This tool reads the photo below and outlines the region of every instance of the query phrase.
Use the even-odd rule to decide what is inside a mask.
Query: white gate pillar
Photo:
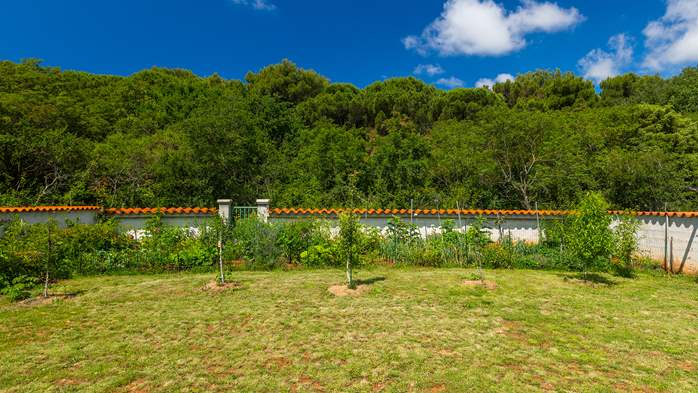
[[[270,205],[270,199],[258,199],[256,200],[257,210],[257,215],[258,219],[265,223],[268,221]]]
[[[230,219],[232,200],[230,199],[218,199],[217,202],[219,207],[218,208],[218,213],[219,215],[222,219],[224,223],[228,223]]]

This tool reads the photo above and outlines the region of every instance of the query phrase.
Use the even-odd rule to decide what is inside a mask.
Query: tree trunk
[[[48,297],[48,289],[49,277],[49,273],[47,269],[46,271],[44,284],[43,297],[46,298]]]
[[[353,275],[351,263],[351,256],[348,256],[346,266],[347,278],[348,284],[348,288],[353,288],[354,286],[353,279]]]
[[[225,280],[223,264],[222,251],[223,251],[222,242],[222,236],[219,237],[218,245],[219,261],[220,277],[220,281],[221,285],[225,285]]]
[[[43,295],[44,299],[48,297],[49,272],[51,261],[51,251],[52,246],[51,241],[51,229],[50,224],[47,228],[48,233],[46,266],[44,285]]]

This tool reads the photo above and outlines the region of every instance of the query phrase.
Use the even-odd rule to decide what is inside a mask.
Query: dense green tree
[[[490,107],[504,106],[504,99],[499,95],[486,88],[460,88],[448,91],[437,96],[434,103],[434,114],[441,120],[457,119],[455,120],[473,119],[478,112]]]
[[[640,76],[633,73],[630,73],[609,78],[601,82],[600,86],[601,90],[601,102],[605,105],[638,104],[638,103],[661,104],[666,104],[668,99],[668,83],[659,76]]]
[[[698,113],[698,67],[690,67],[685,69],[678,75],[672,78],[668,81],[670,98],[668,103],[672,104],[675,109],[682,112]]]
[[[256,197],[269,196],[279,205],[334,207],[351,205],[388,208],[407,207],[412,199],[417,207],[453,207],[512,208],[531,207],[568,208],[586,191],[600,191],[614,208],[653,209],[698,209],[698,122],[696,68],[688,68],[674,78],[628,74],[605,80],[598,95],[592,83],[570,73],[536,71],[488,88],[462,88],[445,91],[411,77],[375,82],[362,89],[344,83],[330,83],[326,78],[286,61],[247,75],[244,81],[226,80],[215,74],[204,78],[185,70],[153,68],[125,77],[92,74],[42,66],[39,60],[30,59],[21,63],[0,62],[0,204],[94,203],[109,206],[213,205],[217,198],[230,197],[240,204],[252,203]]]
[[[556,110],[568,107],[589,107],[595,105],[598,99],[592,82],[568,72],[563,73],[558,70],[553,72],[542,70],[519,75],[514,80],[498,83],[493,86],[493,90],[502,95],[509,106],[523,109],[544,110]]]
[[[266,67],[257,73],[248,72],[245,77],[251,93],[270,96],[285,102],[296,104],[321,93],[329,84],[328,80],[313,71],[300,69],[295,64],[288,60],[283,60],[282,63]]]
[[[363,102],[368,118],[368,125],[386,129],[381,127],[382,121],[394,117],[408,117],[419,131],[424,133],[433,122],[434,118],[433,102],[438,93],[436,88],[412,77],[406,78],[394,78],[379,82],[375,82],[364,89]]]

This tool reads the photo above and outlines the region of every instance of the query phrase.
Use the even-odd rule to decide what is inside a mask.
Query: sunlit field
[[[163,392],[168,391],[414,392],[479,391],[698,391],[698,284],[693,277],[667,277],[657,273],[643,273],[633,279],[593,275],[594,282],[584,282],[568,273],[496,270],[484,274],[497,285],[494,289],[464,286],[472,271],[457,269],[422,270],[381,269],[357,272],[369,289],[359,296],[335,297],[326,288],[342,282],[343,272],[336,270],[231,273],[238,286],[221,291],[201,289],[215,277],[211,274],[92,277],[63,281],[52,287],[52,294],[69,294],[50,302],[0,303],[0,392],[85,391]]]

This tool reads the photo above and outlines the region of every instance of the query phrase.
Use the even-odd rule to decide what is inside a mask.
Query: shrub
[[[328,243],[324,244],[311,245],[308,249],[302,252],[300,258],[301,264],[305,267],[313,268],[324,267],[336,267],[341,266],[340,252],[336,243]]]
[[[1,293],[7,297],[10,301],[14,302],[28,298],[32,295],[30,292],[36,285],[38,280],[36,278],[23,275],[14,278],[11,282],[0,283]]]
[[[2,249],[3,259],[0,274],[5,277],[7,282],[12,283],[16,277],[25,276],[37,279],[44,278],[48,270],[50,278],[64,278],[70,276],[70,270],[58,262],[62,260],[60,232],[54,222],[46,224],[28,224],[18,220],[14,220],[7,225],[0,240],[0,249]],[[49,227],[52,234],[51,258],[49,258],[49,247],[48,243],[49,233]]]
[[[403,222],[398,216],[394,216],[388,220],[387,225],[387,233],[388,239],[392,240],[392,241],[404,243],[419,239],[420,237],[419,233],[417,229],[416,225],[409,223]]]
[[[543,244],[549,247],[562,247],[564,243],[567,230],[567,223],[566,219],[559,219],[555,218],[557,219],[544,220],[541,222],[542,232],[543,232],[542,241]]]
[[[492,243],[488,232],[484,230],[484,226],[485,220],[481,217],[480,217],[467,227],[464,239],[465,243],[465,250],[466,260],[470,263],[476,264],[480,270],[482,266],[483,258],[483,250],[487,244]]]
[[[283,256],[283,251],[277,242],[280,226],[281,224],[274,224],[264,223],[253,217],[237,220],[230,234],[230,238],[226,244],[226,258],[241,259],[245,261],[250,268],[265,269],[271,269],[279,266]]]
[[[60,249],[56,251],[60,258],[60,265],[71,272],[79,274],[97,274],[119,270],[118,265],[113,263],[114,257],[119,254],[123,254],[129,249],[135,247],[135,241],[118,232],[118,223],[113,219],[92,225],[78,224],[69,223],[67,227],[57,232],[56,237],[60,239]]]
[[[287,223],[279,224],[279,228],[277,240],[282,253],[286,258],[288,263],[299,263],[303,252],[314,246],[326,244],[329,237],[329,233],[324,233],[322,226],[318,221],[312,221],[302,220],[300,221],[294,221]]]
[[[616,271],[616,273],[624,277],[630,277],[633,273],[633,258],[638,249],[637,238],[637,232],[639,228],[639,222],[632,217],[621,217],[613,231],[614,239],[614,247],[613,251],[614,261],[613,266]]]
[[[598,269],[605,270],[608,266],[609,257],[613,250],[613,234],[609,227],[611,219],[607,211],[608,205],[601,195],[597,193],[588,193],[580,202],[575,213],[571,218],[568,228],[568,233],[566,240],[572,253],[581,264],[577,267],[586,273],[590,269]]]

